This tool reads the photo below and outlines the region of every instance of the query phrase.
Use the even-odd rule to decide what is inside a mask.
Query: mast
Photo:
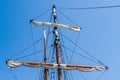
[[[54,32],[53,32],[55,37],[54,44],[55,44],[56,52],[56,58],[58,66],[60,65],[60,47],[58,33],[57,28],[58,27],[54,26]],[[56,25],[57,21],[56,10],[56,6],[54,4],[53,6],[53,12],[54,22]],[[57,71],[58,71],[58,80],[62,80],[62,76],[61,69],[59,67]]]
[[[46,48],[46,31],[44,27],[44,63],[47,63],[47,59]],[[48,69],[45,68],[44,71],[45,76],[45,80],[48,80]]]
[[[59,39],[58,32],[57,28],[64,28],[69,29],[74,31],[78,31],[76,32],[80,31],[80,27],[78,26],[73,26],[62,24],[57,24],[56,8],[55,4],[54,6],[53,4],[53,11],[54,23],[48,22],[42,22],[30,20],[30,22],[34,24],[34,25],[38,27],[43,26],[54,27],[53,32],[53,33],[55,37],[54,41],[54,45],[56,50],[56,59],[57,63],[48,63],[47,61],[46,46],[46,31],[44,27],[44,63],[38,62],[26,62],[12,61],[8,59],[6,62],[6,64],[7,64],[9,68],[16,68],[22,66],[30,67],[32,68],[36,68],[43,67],[44,69],[44,80],[49,80],[48,71],[48,69],[57,69],[58,75],[58,80],[62,80],[62,70],[61,72],[62,68],[64,70],[78,70],[82,72],[88,72],[96,70],[98,71],[102,71],[104,69],[108,69],[108,67],[104,65],[104,64],[99,61],[100,64],[102,64],[102,66],[90,66],[82,65],[66,64],[61,64],[60,51],[60,44]]]

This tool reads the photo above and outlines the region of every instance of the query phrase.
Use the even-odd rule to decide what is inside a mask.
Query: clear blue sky
[[[3,80],[15,80],[8,69],[6,63],[5,65],[5,60],[9,58],[16,53],[23,49],[28,45],[32,43],[31,35],[29,25],[29,20],[39,15],[45,11],[52,8],[53,3],[54,4],[58,7],[90,7],[99,6],[116,5],[120,5],[120,0],[11,0],[0,0],[0,79]],[[78,45],[89,52],[96,57],[105,64],[109,66],[109,70],[104,74],[100,80],[114,80],[119,79],[120,72],[119,68],[120,64],[119,62],[120,58],[120,14],[120,8],[110,8],[108,9],[87,10],[64,10],[60,9],[62,12],[82,27],[82,30],[79,37]],[[25,69],[21,68],[20,68],[13,70],[16,75],[21,79],[17,79],[19,80],[23,80],[28,79],[35,80],[35,72],[26,68]],[[68,21],[64,22],[65,18],[62,19],[62,16],[58,15],[59,19],[59,22],[62,22],[74,25]],[[50,20],[49,19],[50,14],[48,13],[46,17],[41,17],[40,20],[46,21]],[[78,79],[80,75],[81,74],[77,74],[77,72],[73,72],[73,74],[75,73],[74,78],[76,78],[75,80],[79,80],[81,79]],[[75,55],[73,59],[76,59],[77,61],[81,61],[83,60],[76,57]],[[96,79],[91,77],[93,77],[96,75],[94,74],[86,80]],[[41,33],[36,35],[34,39],[38,39],[37,36],[41,35],[42,31]],[[30,75],[26,78],[25,74]],[[38,31],[36,27],[34,31]],[[73,32],[71,32],[72,36],[74,36]],[[74,60],[71,62],[78,63],[80,62],[74,62]],[[70,38],[71,34],[67,36]],[[81,80],[85,79],[82,78]],[[30,77],[33,76],[34,76],[34,77]]]

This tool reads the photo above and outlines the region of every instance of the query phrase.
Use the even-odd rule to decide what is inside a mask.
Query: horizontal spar
[[[43,26],[52,27],[65,28],[75,31],[79,32],[80,31],[80,27],[76,26],[72,26],[61,24],[52,23],[48,22],[42,22],[36,21],[32,21],[32,23],[36,26]]]
[[[96,70],[101,71],[104,69],[105,69],[105,67],[99,66],[87,66],[79,65],[65,64],[55,64],[45,63],[31,62],[16,62],[12,61],[8,61],[6,62],[9,67],[10,68],[14,68],[22,66],[30,67],[35,68],[41,67],[51,69],[56,69],[60,68],[58,69],[71,70],[78,70],[84,72],[88,72]]]

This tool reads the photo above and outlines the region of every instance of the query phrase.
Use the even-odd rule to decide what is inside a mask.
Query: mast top
[[[56,6],[54,4],[52,8],[56,8]]]

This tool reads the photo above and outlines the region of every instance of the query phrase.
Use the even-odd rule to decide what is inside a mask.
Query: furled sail
[[[44,22],[32,21],[32,23],[36,26],[46,26],[50,27],[48,26],[53,27],[65,28],[70,29],[76,31],[80,31],[80,27],[76,26],[72,26],[61,24],[52,23],[48,22]]]
[[[89,72],[94,70],[103,71],[101,70],[105,69],[105,67],[99,66],[85,66],[79,65],[65,64],[55,64],[45,63],[31,62],[17,62],[11,61],[7,61],[7,63],[9,67],[10,68],[14,68],[22,66],[30,67],[34,68],[41,67],[52,69],[58,69],[58,68],[66,70],[78,70],[84,72]]]

